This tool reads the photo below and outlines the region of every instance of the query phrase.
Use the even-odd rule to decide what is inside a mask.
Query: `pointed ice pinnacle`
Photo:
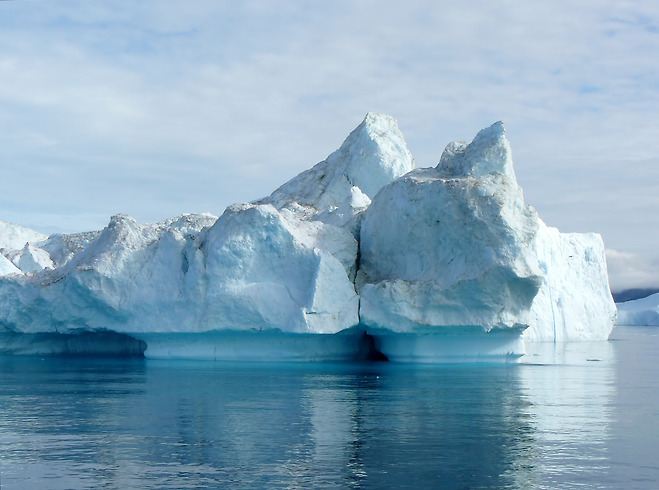
[[[445,149],[436,168],[446,177],[465,177],[471,175],[475,177],[481,177],[494,173],[500,173],[507,176],[511,181],[516,183],[515,175],[513,169],[512,154],[509,143],[505,136],[505,130],[502,122],[497,122],[488,128],[481,130],[469,145],[463,142],[451,142]]]
[[[304,212],[307,216],[314,216],[319,213],[332,212],[347,202],[354,202],[355,188],[369,200],[373,198],[381,188],[413,169],[414,162],[396,122],[391,116],[373,113],[368,113],[364,120],[347,138],[342,145],[325,160],[305,171],[277,189],[268,197],[260,201],[273,204],[278,210],[284,207]],[[360,205],[365,200],[362,198],[356,201]]]

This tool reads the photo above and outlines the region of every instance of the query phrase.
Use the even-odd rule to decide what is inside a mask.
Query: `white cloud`
[[[625,252],[621,252],[611,249],[607,249],[606,253],[610,284],[613,291],[617,292],[632,288],[655,288],[659,287],[659,261],[649,261],[631,253]]]

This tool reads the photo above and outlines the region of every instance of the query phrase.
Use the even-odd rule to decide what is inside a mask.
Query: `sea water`
[[[659,329],[619,327],[610,342],[532,345],[520,364],[421,365],[385,363],[267,363],[160,361],[143,359],[0,357],[0,489],[195,488],[659,488],[659,333]]]

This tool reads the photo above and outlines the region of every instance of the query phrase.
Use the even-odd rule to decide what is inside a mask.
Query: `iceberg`
[[[643,298],[622,302],[617,304],[618,318],[618,324],[630,326],[655,326],[659,325],[659,293],[655,293]]]
[[[46,236],[15,225],[0,223],[0,352],[50,354],[138,354],[160,358],[275,360],[327,360],[380,359],[431,362],[511,361],[523,356],[525,341],[606,340],[615,324],[616,310],[610,293],[601,237],[595,234],[563,234],[544,224],[524,199],[514,173],[510,147],[502,122],[480,131],[471,143],[449,143],[435,168],[417,169],[396,122],[391,116],[369,113],[336,152],[256,202],[229,206],[219,218],[208,214],[188,214],[153,224],[140,224],[127,215],[114,215],[102,231]]]

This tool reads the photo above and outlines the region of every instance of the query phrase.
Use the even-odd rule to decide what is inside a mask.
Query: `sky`
[[[532,2],[521,0],[460,1],[300,1],[142,0],[133,2],[96,0],[0,0],[0,219],[48,233],[102,229],[113,215],[123,212],[146,224],[193,211],[220,215],[228,204],[260,199],[303,170],[328,157],[371,110],[395,116],[418,167],[435,166],[446,144],[455,140],[470,141],[479,130],[501,119],[512,147],[515,169],[526,199],[546,223],[565,232],[596,232],[604,236],[612,289],[659,286],[659,2],[599,0]]]

